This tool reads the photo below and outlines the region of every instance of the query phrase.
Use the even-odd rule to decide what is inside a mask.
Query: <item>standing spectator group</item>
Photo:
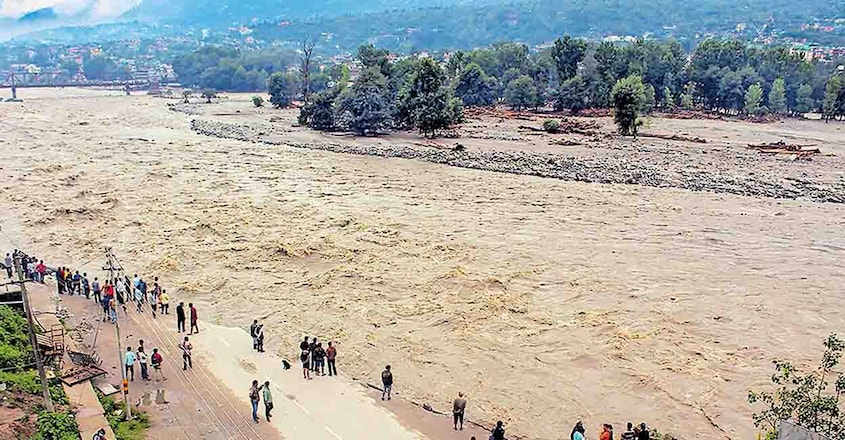
[[[309,342],[309,337],[305,336],[299,347],[300,353],[300,360],[304,379],[311,379],[311,372],[318,376],[326,376],[326,362],[328,362],[328,376],[337,376],[336,362],[337,356],[337,349],[330,340],[327,348],[323,348],[322,343],[314,336]]]

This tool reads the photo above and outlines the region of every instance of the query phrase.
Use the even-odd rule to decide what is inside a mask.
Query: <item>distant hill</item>
[[[206,25],[240,23],[273,18],[299,19],[306,18],[326,18],[352,14],[358,14],[392,10],[409,10],[428,7],[443,7],[452,5],[481,6],[505,2],[509,0],[245,0],[143,0],[139,5],[123,15],[123,19],[165,21],[183,24]]]
[[[29,23],[34,22],[56,20],[59,16],[53,8],[49,7],[36,10],[28,13],[17,19],[18,22],[23,23]]]

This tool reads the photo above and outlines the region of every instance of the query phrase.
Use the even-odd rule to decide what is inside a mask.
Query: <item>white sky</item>
[[[97,18],[103,18],[114,17],[122,14],[143,1],[141,0],[0,0],[0,17],[4,17],[17,18],[28,13],[42,8],[53,7],[57,14],[62,15],[72,15],[90,8],[91,16]]]

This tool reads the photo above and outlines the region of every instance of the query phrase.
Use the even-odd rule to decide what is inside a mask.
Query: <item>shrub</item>
[[[38,430],[37,434],[32,438],[38,440],[79,440],[79,427],[72,415],[64,413],[49,412],[43,411],[38,414],[36,425]]]
[[[555,133],[559,130],[560,126],[560,122],[557,120],[552,119],[548,119],[543,122],[543,129],[549,133]]]
[[[254,96],[250,99],[252,99],[252,103],[253,103],[255,107],[263,107],[264,103],[264,99],[260,96]]]
[[[835,370],[845,349],[845,341],[838,338],[835,334],[831,334],[824,342],[825,349],[818,370],[803,374],[789,362],[774,359],[775,372],[770,379],[777,388],[774,392],[749,392],[748,401],[752,404],[760,403],[766,406],[761,412],[752,415],[755,426],[766,429],[776,436],[780,420],[794,420],[803,427],[826,436],[832,440],[845,440],[845,411],[842,407],[842,397],[845,392],[845,374]],[[829,380],[834,383],[830,386]]]

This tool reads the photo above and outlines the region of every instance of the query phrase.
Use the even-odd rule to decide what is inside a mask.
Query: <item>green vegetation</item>
[[[749,115],[758,116],[764,112],[761,106],[763,98],[763,92],[762,87],[756,83],[749,86],[746,92],[744,102],[745,100],[744,109],[745,113]]]
[[[264,106],[264,99],[260,96],[255,95],[251,99],[251,100],[254,106],[259,108]]]
[[[288,73],[276,72],[271,75],[267,82],[267,89],[270,96],[270,103],[276,108],[281,108],[290,106],[296,95],[299,85],[299,83],[293,73]]]
[[[548,119],[543,122],[543,128],[546,132],[551,133],[555,133],[559,130],[560,126],[560,122],[558,120],[552,119]]]
[[[823,102],[823,115],[826,121],[845,116],[845,76],[837,75],[829,79],[825,87],[825,92]]]
[[[43,411],[38,413],[36,425],[38,430],[36,434],[31,437],[31,440],[79,440],[79,427],[75,419],[70,414],[64,413]]]
[[[114,432],[117,440],[142,440],[146,438],[146,431],[151,426],[148,415],[144,412],[137,409],[133,409],[133,419],[129,421],[125,421],[122,404],[117,402],[114,398],[104,395],[97,390],[98,397],[103,407],[105,414],[110,426]]]
[[[7,306],[0,306],[0,370],[6,370],[14,368],[21,368],[33,363],[34,359],[32,354],[27,332],[27,324],[26,319],[14,310]]]
[[[768,107],[770,111],[776,114],[781,114],[785,113],[787,109],[786,102],[786,97],[785,82],[783,78],[777,78],[773,83],[768,96]],[[796,106],[797,104],[797,96],[796,98]]]
[[[638,121],[638,115],[645,105],[646,95],[641,76],[632,75],[617,81],[612,91],[612,99],[614,103],[614,121],[618,128],[619,133],[623,135],[632,135],[636,137],[640,121]]]
[[[769,437],[776,437],[780,420],[795,420],[803,427],[821,434],[832,440],[845,440],[845,411],[843,407],[845,391],[845,374],[836,371],[845,347],[845,342],[832,333],[824,342],[824,352],[818,369],[808,373],[802,373],[791,363],[779,360],[774,360],[775,372],[770,379],[777,389],[773,392],[750,392],[748,397],[749,403],[764,405],[763,410],[753,415],[754,425],[769,431]]]

